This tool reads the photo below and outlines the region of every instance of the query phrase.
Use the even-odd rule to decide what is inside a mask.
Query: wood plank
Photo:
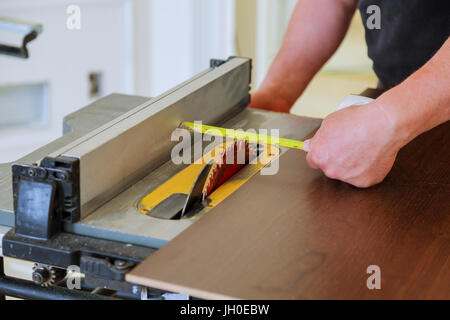
[[[305,153],[293,149],[281,156],[279,174],[271,176],[256,176],[200,220],[138,266],[127,277],[128,281],[161,289],[186,293],[204,299],[227,298],[260,299],[385,299],[450,298],[450,123],[446,123],[419,137],[402,150],[387,180],[378,186],[362,190],[338,181],[327,179],[320,172],[309,169],[305,161]],[[369,290],[366,286],[367,275],[366,268],[370,265],[378,265],[381,269],[381,290]]]

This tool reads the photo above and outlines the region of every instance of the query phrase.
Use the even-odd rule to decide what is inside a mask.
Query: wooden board
[[[201,298],[289,299],[385,299],[450,298],[450,123],[446,123],[419,137],[402,150],[388,178],[380,185],[364,190],[358,189],[341,182],[325,178],[320,172],[312,170],[307,166],[304,152],[292,150],[281,156],[279,174],[271,176],[256,176],[201,219],[134,269],[126,278],[130,282],[171,291],[182,292]],[[369,290],[365,284],[369,276],[366,272],[369,265],[378,265],[381,269],[381,290]]]

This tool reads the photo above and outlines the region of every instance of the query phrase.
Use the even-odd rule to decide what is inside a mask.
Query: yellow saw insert
[[[233,140],[218,145],[175,175],[139,201],[137,208],[141,213],[154,218],[167,219],[196,219],[213,208],[231,194],[272,161],[279,155],[280,151],[275,145],[253,145],[253,149],[246,140]],[[196,188],[201,192],[201,205],[195,210],[186,214],[182,212],[182,208],[186,206],[188,196],[193,194]],[[246,163],[236,164],[240,149],[244,152]],[[204,178],[204,183],[198,180],[202,177]],[[200,186],[194,185],[200,182]]]

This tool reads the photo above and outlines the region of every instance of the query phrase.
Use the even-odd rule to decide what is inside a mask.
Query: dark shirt
[[[383,89],[389,89],[397,85],[422,66],[436,53],[450,35],[450,0],[360,0],[359,8],[366,31],[366,40],[368,48],[368,54],[373,62],[373,68],[379,79],[379,87]],[[367,13],[367,8],[371,5],[377,5],[380,9],[380,29],[368,29],[367,20],[373,13]],[[373,18],[368,22],[374,22]]]

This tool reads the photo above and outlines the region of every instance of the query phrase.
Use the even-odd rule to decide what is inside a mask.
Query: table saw
[[[142,292],[125,280],[126,273],[199,219],[168,219],[142,214],[140,201],[188,166],[171,162],[171,150],[177,142],[171,141],[172,132],[184,121],[201,121],[205,123],[243,129],[280,129],[280,137],[302,138],[318,126],[321,121],[282,114],[246,109],[249,102],[251,59],[234,57],[225,61],[212,59],[210,68],[156,98],[112,94],[65,117],[63,136],[13,163],[2,164],[0,168],[0,224],[3,237],[2,249],[5,262],[23,260],[35,263],[34,269],[63,270],[72,265],[80,266],[87,287],[105,287],[130,293]],[[195,179],[186,178],[177,182],[178,189],[189,191]],[[42,283],[53,285],[54,280],[38,278]],[[205,212],[197,212],[197,218]]]
[[[279,173],[272,175],[260,175],[263,166],[249,163],[243,166],[186,214],[182,214],[192,193],[205,192],[195,184],[206,179],[206,164],[175,164],[170,157],[176,142],[171,137],[181,123],[199,121],[209,125],[239,129],[278,129],[280,138],[303,139],[319,127],[321,120],[246,108],[250,100],[251,59],[232,57],[225,61],[212,59],[209,69],[155,98],[111,94],[65,117],[63,136],[13,163],[0,165],[0,231],[4,268],[0,273],[0,294],[24,298],[73,299],[127,298],[136,299],[193,298],[214,299],[334,299],[449,298],[449,174],[448,123],[420,137],[402,150],[392,171],[384,183],[366,190],[360,190],[341,182],[328,179],[307,166],[303,151],[257,145],[256,157],[266,157],[266,166],[279,160]],[[366,285],[368,266],[378,265],[382,273],[382,290],[371,290]],[[67,290],[65,281],[74,265],[82,282],[77,290]],[[211,145],[200,140],[200,151]],[[426,149],[434,144],[440,145],[432,153]],[[222,145],[219,141],[210,151]]]

